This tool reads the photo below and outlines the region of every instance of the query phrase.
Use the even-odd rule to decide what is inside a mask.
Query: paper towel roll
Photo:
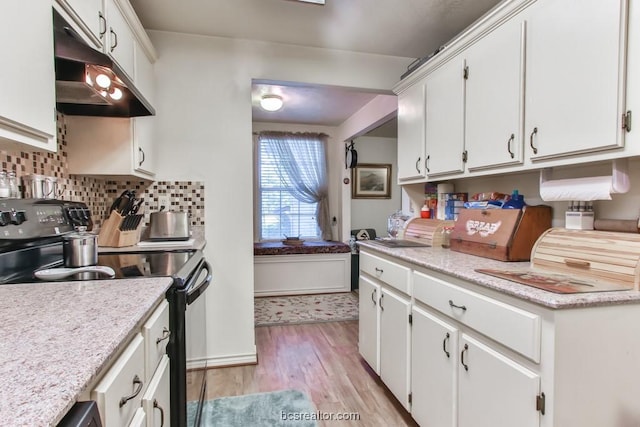
[[[444,193],[450,193],[454,192],[454,185],[450,183],[442,183],[437,185],[438,200],[437,207],[437,219],[444,220],[446,216],[446,201],[444,197]]]
[[[612,176],[603,176],[565,179],[549,180],[549,169],[542,169],[540,172],[540,195],[543,201],[578,201],[611,200],[611,194],[626,193],[630,187],[630,182],[628,172],[628,165],[626,159],[617,159],[612,161]]]
[[[598,177],[592,177],[568,179],[562,179],[543,182],[540,185],[540,195],[543,201],[582,201],[605,200],[611,200],[612,187],[611,184],[611,176],[602,176]]]

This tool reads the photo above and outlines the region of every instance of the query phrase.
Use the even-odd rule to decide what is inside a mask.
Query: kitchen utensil
[[[24,192],[24,198],[35,199],[55,199],[58,195],[57,182],[57,178],[34,174],[30,174],[22,177]]]
[[[150,227],[149,240],[188,240],[191,234],[189,218],[187,212],[162,211],[150,213]]]
[[[87,266],[83,267],[68,268],[64,267],[39,270],[34,273],[35,277],[46,280],[55,280],[64,278],[79,273],[84,273],[88,272],[93,273],[101,273],[113,277],[115,276],[115,271],[111,267],[105,266]]]
[[[63,237],[63,249],[64,263],[65,267],[82,267],[95,265],[97,263],[98,253],[97,235],[92,233],[86,232],[86,227],[78,227],[78,231],[67,234]]]
[[[119,197],[117,197],[111,205],[110,212],[115,210],[122,215],[125,215],[124,211],[130,206],[131,200],[135,198],[135,191],[129,190],[124,190]]]

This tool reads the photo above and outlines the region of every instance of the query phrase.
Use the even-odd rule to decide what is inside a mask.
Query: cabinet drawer
[[[387,284],[408,295],[409,294],[409,287],[410,269],[392,262],[365,252],[360,252],[359,265],[361,271],[370,275]]]
[[[129,345],[112,366],[100,382],[91,393],[92,399],[97,402],[104,427],[121,427],[130,423],[141,403],[144,373],[144,341],[141,335],[137,334]]]
[[[171,418],[170,409],[170,364],[168,356],[164,355],[162,358],[154,376],[150,382],[147,390],[142,399],[142,406],[146,414],[147,420],[146,425],[148,427],[167,426]]]
[[[149,382],[162,356],[166,354],[166,347],[169,340],[169,305],[165,299],[154,312],[142,328],[142,334],[144,339],[145,357],[145,382]]]
[[[540,362],[540,345],[541,323],[540,316],[474,292],[462,288],[422,273],[413,272],[414,283],[413,294],[415,299],[422,302],[448,316],[453,318],[475,330],[518,352],[536,362]]]

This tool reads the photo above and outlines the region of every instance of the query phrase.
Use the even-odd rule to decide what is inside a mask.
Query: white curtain
[[[294,190],[292,195],[298,200],[305,203],[317,203],[316,214],[316,219],[323,240],[330,240],[332,236],[331,231],[328,196],[327,167],[326,153],[327,149],[327,135],[315,133],[295,133],[266,131],[259,134],[259,143],[266,143],[266,147],[281,159],[279,171],[280,179]]]

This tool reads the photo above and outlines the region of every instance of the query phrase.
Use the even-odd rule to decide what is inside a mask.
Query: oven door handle
[[[186,290],[186,301],[189,306],[192,303],[206,290],[210,283],[212,279],[211,268],[210,264],[204,259],[199,265],[192,277],[185,288]],[[207,274],[203,281],[195,285],[195,283],[201,275],[203,270],[207,272]]]

